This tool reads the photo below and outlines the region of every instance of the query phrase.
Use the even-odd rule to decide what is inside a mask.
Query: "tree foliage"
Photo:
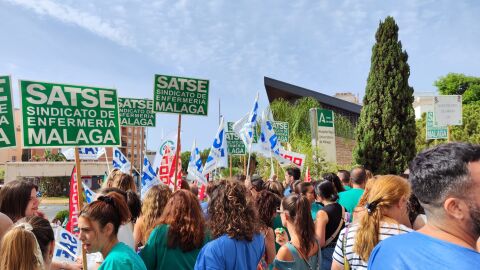
[[[392,17],[387,17],[384,22],[380,22],[376,35],[376,42],[372,48],[371,66],[368,78],[359,124],[356,130],[357,145],[354,151],[354,158],[357,163],[365,166],[377,174],[400,173],[404,171],[408,163],[415,156],[415,142],[416,134],[414,110],[412,106],[413,100],[413,88],[409,86],[408,81],[410,70],[407,60],[408,56],[406,52],[402,50],[402,45],[398,38],[398,27]]]
[[[471,104],[480,101],[480,77],[475,77],[457,73],[450,73],[445,76],[439,78],[434,84],[438,89],[440,94],[445,95],[462,95],[463,104]]]

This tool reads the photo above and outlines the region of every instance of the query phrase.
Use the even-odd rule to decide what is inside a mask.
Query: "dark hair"
[[[346,170],[338,170],[338,174],[342,175],[340,176],[339,177],[342,182],[346,184],[346,183],[350,182],[350,172]]]
[[[199,190],[198,185],[194,185],[190,186],[190,191],[196,196],[200,195],[199,194]]]
[[[243,240],[252,241],[254,234],[259,232],[257,214],[251,202],[247,198],[247,190],[243,182],[222,180],[218,182],[217,187],[213,190],[210,202],[208,206],[209,226],[211,233],[214,239],[219,237],[224,234],[237,240]]]
[[[326,173],[322,175],[322,177],[323,179],[331,182],[335,187],[338,193],[339,192],[345,191],[345,188],[344,188],[342,183],[337,175],[333,173]]]
[[[120,189],[124,191],[133,190],[135,193],[136,191],[136,187],[135,182],[133,178],[130,174],[122,173],[118,175],[117,175],[113,178],[113,182],[112,187],[115,187]]]
[[[302,183],[302,180],[295,180],[295,181],[291,183],[291,191],[295,193],[300,195],[301,193],[299,188],[299,184]]]
[[[284,195],[284,188],[282,184],[278,181],[274,180],[269,180],[265,182],[265,189],[271,192],[277,194],[281,199]]]
[[[256,190],[255,191],[259,192],[263,190],[265,188],[264,185],[264,181],[260,178],[254,178],[256,179],[252,179],[251,182],[252,188]]]
[[[23,217],[25,217],[25,212],[30,200],[31,193],[32,189],[38,190],[38,186],[29,181],[18,180],[14,180],[7,183],[1,188],[0,193],[0,212],[5,214],[14,222]]]
[[[170,248],[180,247],[184,253],[200,248],[203,244],[205,235],[205,223],[199,202],[196,196],[188,190],[181,189],[174,192],[168,201],[161,216],[156,224],[169,224],[167,245]]]
[[[33,227],[32,231],[35,236],[38,243],[44,259],[45,261],[47,255],[48,247],[51,242],[55,241],[54,233],[49,221],[41,217],[37,216],[32,216],[30,217],[26,217],[18,221],[18,223],[28,223]]]
[[[413,225],[417,217],[421,214],[425,214],[425,210],[424,209],[421,205],[417,197],[413,194],[411,194],[408,204],[408,214],[410,222]]]
[[[180,185],[180,189],[189,190],[190,190],[190,186],[187,180],[186,179],[182,179]]]
[[[299,168],[297,167],[290,167],[286,169],[287,174],[293,177],[295,181],[296,180],[299,180],[301,176],[301,172]]]
[[[330,181],[324,180],[317,185],[315,189],[317,196],[320,196],[325,199],[329,201],[335,202],[338,198],[338,194],[336,191],[334,186]]]
[[[104,188],[99,191],[100,194],[107,194],[111,192],[114,192],[120,194],[124,199],[126,204],[127,204],[131,219],[129,220],[134,223],[135,223],[138,217],[140,216],[141,212],[141,201],[138,195],[134,191],[130,190],[126,192],[118,188],[114,187],[109,187],[111,188]]]
[[[362,166],[355,166],[351,171],[351,177],[350,177],[352,182],[358,185],[361,185],[365,183],[367,179],[367,174],[365,168]]]
[[[421,203],[436,208],[440,207],[449,195],[464,197],[472,183],[468,166],[469,162],[480,161],[480,146],[466,143],[450,143],[437,146],[419,153],[410,164],[409,169],[409,179],[412,185],[412,191]]]
[[[309,254],[311,248],[314,247],[315,240],[315,234],[314,225],[311,214],[311,208],[310,203],[305,196],[294,194],[284,198],[281,203],[284,211],[286,211],[293,221],[295,227],[295,231],[299,236],[302,244],[301,249],[305,248],[304,250],[304,254]]]
[[[297,188],[299,191],[301,195],[305,195],[307,192],[309,187],[313,187],[313,184],[310,182],[302,182],[298,184]]]
[[[267,190],[262,190],[257,197],[255,202],[258,210],[259,218],[262,224],[267,227],[273,227],[273,218],[276,213],[277,208],[279,207],[281,202],[281,198],[276,194]]]
[[[130,212],[124,198],[123,199],[122,195],[116,192],[111,192],[106,195],[98,197],[98,200],[86,205],[81,211],[79,215],[80,217],[84,217],[92,221],[98,221],[102,229],[109,223],[112,223],[114,227],[114,235],[117,235],[120,225],[129,221],[130,219]]]

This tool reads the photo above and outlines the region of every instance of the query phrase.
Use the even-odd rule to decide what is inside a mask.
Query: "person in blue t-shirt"
[[[480,172],[480,145],[475,145],[463,143],[448,143],[422,152],[411,162],[409,179],[412,185],[412,190],[426,211],[427,221],[426,225],[416,232],[393,237],[380,242],[371,253],[367,267],[372,270],[387,269],[478,269],[480,262],[480,254],[476,250],[476,243],[480,236]]]
[[[247,200],[246,195],[248,191],[242,183],[235,181],[229,181],[221,180],[218,184],[209,201],[208,210],[209,217],[208,226],[213,240],[204,246],[198,255],[194,269],[198,270],[207,269],[226,269],[233,270],[256,269],[261,259],[265,253],[265,239],[263,235],[260,231],[260,226],[254,221],[258,220],[257,214],[251,201]]]
[[[290,195],[293,191],[291,186],[295,181],[299,180],[301,176],[301,172],[299,168],[295,167],[290,167],[286,169],[285,174],[285,180],[284,184],[285,184],[284,196],[286,196]]]

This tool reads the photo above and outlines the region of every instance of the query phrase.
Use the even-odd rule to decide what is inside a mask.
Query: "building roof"
[[[318,100],[320,103],[359,115],[362,107],[363,106],[340,99],[334,97],[301,87],[277,80],[268,77],[264,77],[265,88],[270,103],[274,100],[279,98],[283,98],[287,100],[295,100],[304,97],[312,97]]]

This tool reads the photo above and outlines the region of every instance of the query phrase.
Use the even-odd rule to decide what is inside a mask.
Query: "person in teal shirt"
[[[79,237],[87,253],[91,253],[100,252],[104,259],[103,263],[100,265],[99,270],[114,270],[118,269],[127,270],[145,270],[147,269],[141,258],[128,246],[118,241],[117,235],[120,225],[130,221],[130,212],[124,199],[119,193],[111,192],[106,195],[98,197],[97,201],[87,204],[82,210],[79,215],[78,226],[80,230]]]
[[[351,189],[350,172],[346,170],[338,170],[337,175],[343,185],[344,190],[347,191]]]
[[[141,250],[140,255],[148,269],[193,269],[198,255],[201,249],[207,242],[208,238],[205,232],[206,228],[203,214],[198,200],[194,194],[187,190],[177,190],[168,201],[163,212],[143,249]]]
[[[363,195],[366,183],[366,172],[364,168],[359,166],[354,168],[351,173],[352,189],[345,191],[339,193],[339,198],[338,203],[344,207],[351,215],[353,215],[353,211],[357,205],[359,201],[361,196]]]

